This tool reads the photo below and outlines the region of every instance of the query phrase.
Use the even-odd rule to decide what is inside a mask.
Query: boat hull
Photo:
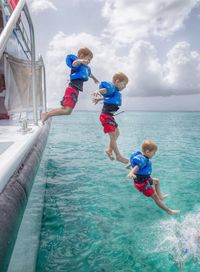
[[[28,200],[34,180],[36,174],[41,160],[42,156],[47,140],[50,127],[50,122],[48,122],[42,127],[41,131],[33,144],[29,152],[23,159],[20,164],[18,168],[9,180],[3,190],[0,194],[0,212],[1,216],[0,225],[0,272],[8,271],[7,270],[10,260],[17,236],[18,232],[22,219]]]

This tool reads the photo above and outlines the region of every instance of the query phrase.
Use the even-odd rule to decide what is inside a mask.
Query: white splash
[[[157,233],[159,234],[159,238],[157,246],[155,250],[157,252],[168,252],[172,258],[176,265],[178,269],[184,269],[184,264],[192,259],[195,263],[196,262],[200,263],[200,212],[196,213],[190,213],[186,216],[182,217],[180,222],[173,218],[168,219],[170,220],[161,221],[157,227],[156,225]]]

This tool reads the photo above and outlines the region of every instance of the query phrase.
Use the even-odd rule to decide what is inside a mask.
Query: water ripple
[[[101,272],[111,272],[121,271],[125,272],[170,271],[177,271],[176,260],[171,257],[175,252],[169,234],[174,228],[167,214],[156,207],[153,201],[144,197],[135,190],[131,182],[126,179],[127,172],[120,163],[109,161],[104,153],[107,141],[101,130],[97,113],[76,113],[70,118],[59,118],[54,120],[47,148],[49,152],[46,158],[46,173],[47,181],[41,240],[37,268],[38,272],[50,271]],[[199,167],[200,169],[199,157],[200,113],[129,113],[117,119],[121,130],[119,141],[120,148],[126,156],[139,147],[144,138],[151,138],[160,146],[156,156],[152,159],[154,168],[153,175],[160,179],[162,192],[171,194],[165,201],[167,206],[182,209],[182,216],[195,211],[199,204],[200,178]],[[187,264],[188,271],[199,271],[197,267],[198,255],[193,254],[192,261]],[[179,221],[175,219],[176,224],[184,219],[177,217]],[[168,241],[163,244],[165,237]]]

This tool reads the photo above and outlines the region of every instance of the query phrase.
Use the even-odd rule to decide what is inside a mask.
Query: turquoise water
[[[193,239],[195,234],[200,228],[200,200],[199,196],[200,186],[200,143],[200,113],[195,112],[185,113],[126,112],[116,117],[121,133],[118,143],[120,149],[124,156],[129,156],[131,152],[137,150],[144,139],[152,139],[158,144],[159,150],[152,160],[153,166],[153,176],[160,179],[162,192],[170,194],[164,203],[171,208],[182,210],[180,215],[170,216],[156,206],[151,199],[145,197],[137,191],[126,177],[128,172],[121,163],[109,161],[104,152],[109,138],[104,135],[96,112],[74,112],[72,116],[54,118],[52,125],[45,156],[47,183],[39,253],[36,271],[57,271],[104,272],[121,271],[125,272],[170,271],[200,271],[200,257],[198,243]]]

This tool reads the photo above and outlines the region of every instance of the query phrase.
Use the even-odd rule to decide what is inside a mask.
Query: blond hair
[[[128,80],[129,80],[127,76],[122,72],[118,72],[114,74],[112,78],[112,81],[115,82],[117,80],[121,81],[119,82],[126,81],[128,84]]]
[[[85,56],[89,56],[93,58],[93,54],[91,50],[89,48],[85,47],[81,48],[78,50],[78,55],[83,54]]]
[[[145,140],[142,145],[142,151],[144,152],[148,151],[147,150],[151,152],[152,151],[157,151],[158,147],[157,146],[153,141],[149,140]]]

